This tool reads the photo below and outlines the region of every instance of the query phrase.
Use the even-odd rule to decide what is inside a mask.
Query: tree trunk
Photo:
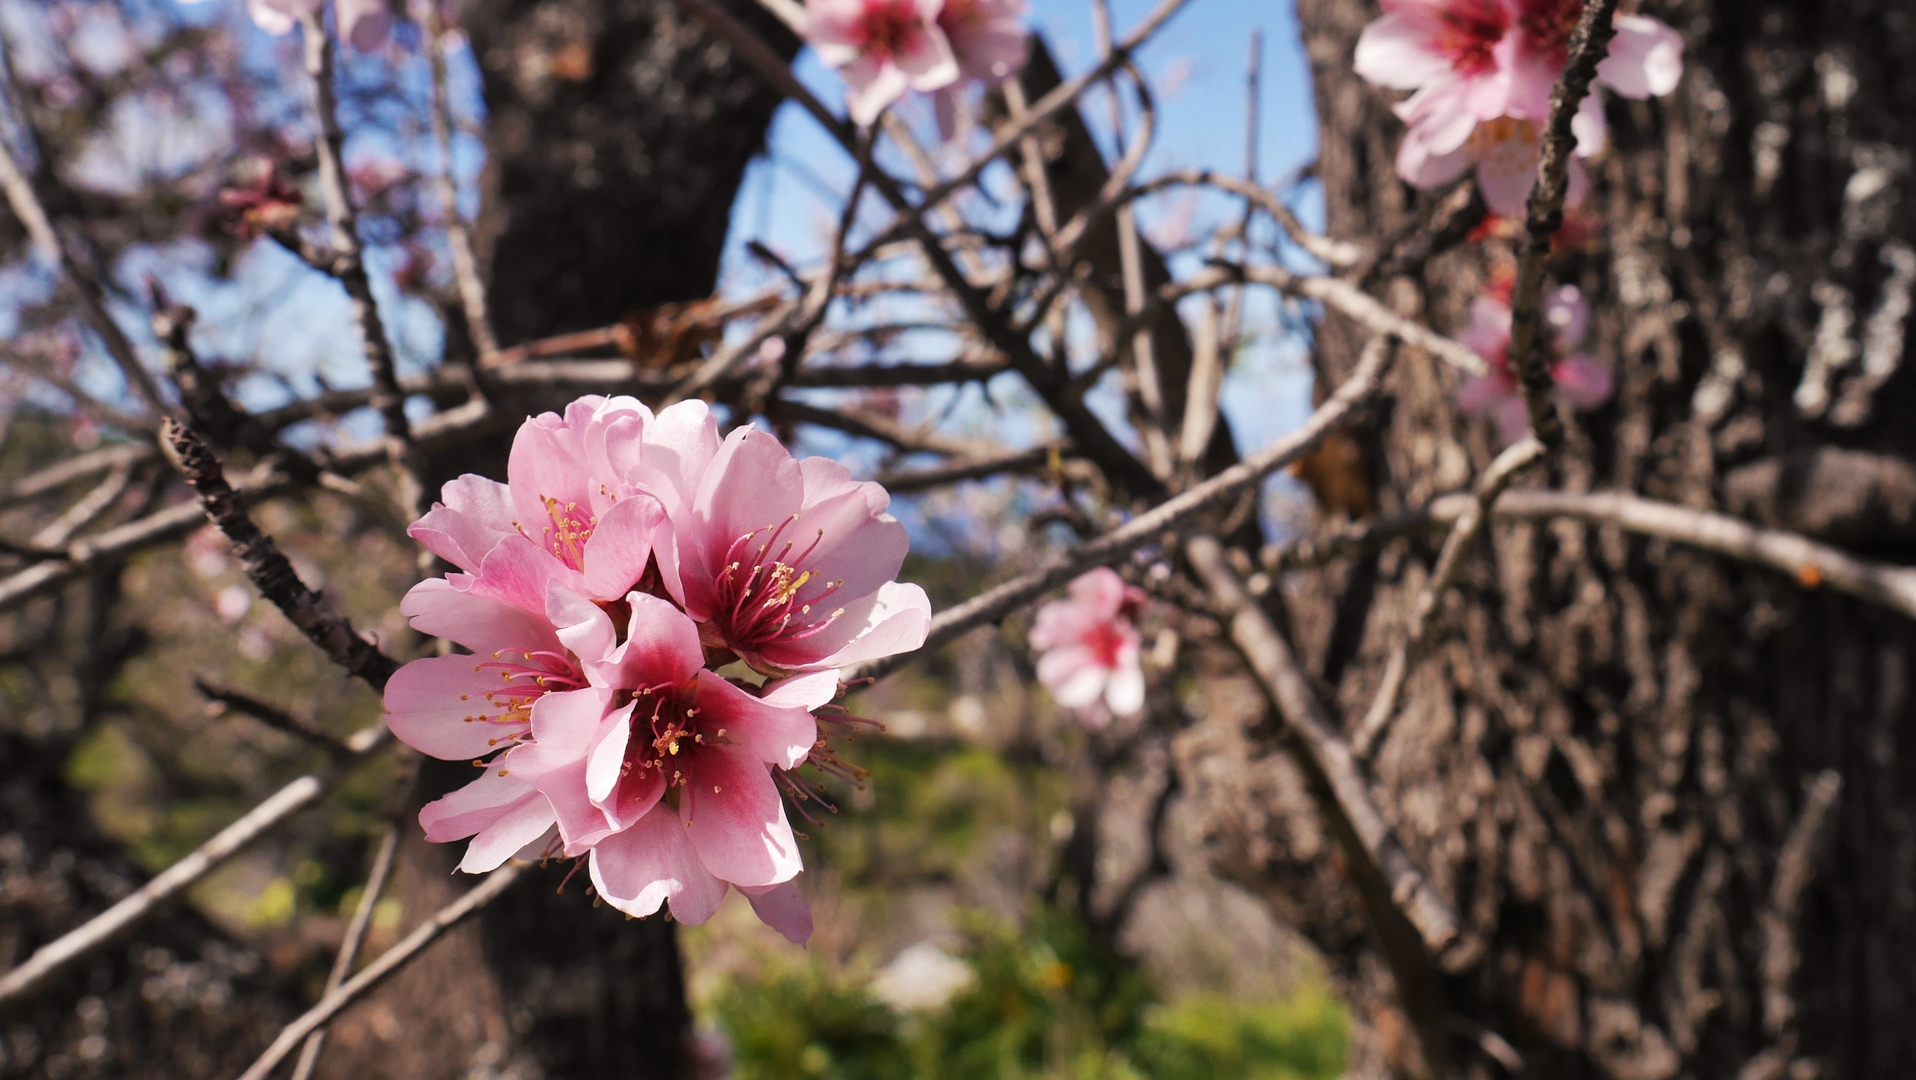
[[[748,162],[760,148],[779,97],[668,0],[472,0],[463,18],[484,78],[489,120],[485,197],[477,231],[496,331],[503,344],[608,325],[661,304],[704,297],[713,290],[734,197]],[[328,1053],[327,1068],[335,1076],[452,1077],[477,1069],[558,1078],[608,1077],[671,1080],[688,1075],[690,1024],[674,927],[662,916],[634,922],[589,898],[583,873],[556,892],[567,866],[555,865],[505,895],[341,1022],[341,1043],[354,1043],[360,1052]],[[410,926],[477,883],[451,874],[461,845],[431,845],[409,828],[393,880]],[[430,487],[465,471],[503,477],[511,431],[431,465]],[[468,763],[425,762],[408,812],[472,778]],[[726,5],[789,57],[797,41],[751,0]],[[563,407],[517,401],[502,409]]]
[[[1564,523],[1496,526],[1443,612],[1437,649],[1411,681],[1396,725],[1375,759],[1376,788],[1406,841],[1466,924],[1443,987],[1463,1074],[1497,1077],[1500,1035],[1532,1077],[1902,1078],[1916,1059],[1916,761],[1909,684],[1916,632],[1905,620],[1792,579],[1610,529]],[[1591,241],[1550,265],[1554,281],[1579,285],[1597,313],[1588,347],[1613,365],[1618,394],[1603,410],[1571,417],[1569,447],[1538,480],[1572,490],[1620,490],[1777,524],[1898,563],[1916,555],[1916,432],[1906,420],[1916,394],[1905,333],[1916,263],[1916,219],[1904,198],[1916,145],[1916,10],[1891,0],[1645,3],[1688,41],[1683,85],[1658,102],[1607,101],[1614,146],[1593,168]],[[1351,74],[1352,47],[1375,8],[1333,0],[1298,2],[1322,123],[1319,172],[1334,237],[1389,237],[1437,200],[1404,187],[1391,167],[1403,130],[1384,94]],[[1326,666],[1343,716],[1361,717],[1436,546],[1404,542],[1320,585],[1304,575],[1284,599],[1301,646]],[[1454,375],[1423,356],[1404,355],[1366,435],[1392,511],[1464,486],[1497,450],[1489,425],[1457,418]],[[1372,291],[1453,332],[1510,243],[1494,239],[1397,265]],[[1388,1045],[1402,1024],[1346,902],[1287,908],[1351,979],[1375,1040],[1403,1073],[1414,1054]],[[1236,839],[1236,871],[1275,897],[1333,878],[1336,871],[1286,855],[1298,846]],[[1354,364],[1356,336],[1328,315],[1318,361],[1333,383]],[[1304,826],[1280,820],[1264,828],[1280,838]]]

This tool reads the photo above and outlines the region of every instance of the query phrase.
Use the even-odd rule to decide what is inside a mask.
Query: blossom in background
[[[826,65],[839,69],[847,84],[849,113],[860,126],[872,124],[885,108],[911,89],[934,92],[958,80],[960,71],[951,43],[938,23],[941,0],[808,0],[804,36]]]
[[[951,45],[961,78],[937,91],[932,100],[941,137],[950,140],[969,123],[961,92],[971,82],[993,87],[1022,69],[1027,59],[1027,31],[1022,20],[1027,13],[1026,0],[944,0],[936,21]]]
[[[798,787],[785,773],[823,754],[815,712],[838,695],[837,665],[918,648],[930,626],[923,590],[893,581],[907,547],[903,527],[886,513],[887,493],[823,459],[794,460],[772,436],[744,428],[722,442],[703,402],[684,402],[656,415],[632,398],[586,397],[520,426],[503,483],[469,475],[453,481],[409,533],[458,570],[414,586],[401,605],[415,629],[465,645],[472,653],[416,659],[394,675],[385,692],[388,724],[401,740],[432,756],[482,764],[480,778],[421,810],[429,841],[471,840],[460,869],[484,873],[514,856],[582,859],[605,902],[638,916],[667,905],[681,922],[702,923],[732,886],[747,895],[762,918],[798,942],[810,934],[810,915],[791,881],[802,866],[778,786]],[[720,676],[714,669],[741,658],[767,679],[757,687]]]
[[[1037,677],[1061,705],[1078,711],[1091,726],[1101,726],[1113,715],[1135,715],[1144,707],[1145,684],[1141,661],[1141,636],[1133,620],[1145,597],[1141,590],[1126,584],[1116,572],[1103,566],[1078,577],[1069,585],[1067,598],[1048,603],[1038,610],[1029,638],[1032,648],[1039,653]]]
[[[1568,37],[1582,11],[1582,0],[1384,0],[1385,14],[1367,27],[1356,48],[1354,67],[1359,75],[1378,85],[1415,92],[1395,109],[1410,127],[1397,159],[1398,174],[1415,186],[1426,189],[1448,183],[1474,166],[1488,206],[1502,217],[1519,216],[1535,177],[1540,126],[1547,117],[1549,95],[1566,62]],[[1597,69],[1597,81],[1628,98],[1660,96],[1674,90],[1682,71],[1682,37],[1655,18],[1618,14],[1609,53]],[[1600,153],[1608,138],[1600,101],[1586,96],[1573,123],[1579,157]],[[1579,202],[1588,182],[1573,159],[1569,204]]]
[[[1528,429],[1526,402],[1507,358],[1512,318],[1507,283],[1473,302],[1470,321],[1457,339],[1482,357],[1490,368],[1489,374],[1469,378],[1458,391],[1458,407],[1467,414],[1493,417],[1505,445],[1516,442]],[[1611,395],[1614,383],[1608,366],[1591,355],[1570,352],[1582,342],[1587,328],[1588,307],[1576,286],[1564,285],[1546,297],[1543,314],[1545,337],[1540,344],[1559,397],[1574,408],[1587,411],[1601,406]]]
[[[1026,61],[1026,31],[1023,20],[1027,12],[1026,0],[945,0],[937,13],[936,25],[946,36],[962,78],[980,81],[988,85],[1000,82],[1019,71]]]
[[[384,44],[390,32],[391,18],[387,0],[336,0],[335,14],[340,37],[362,51],[370,51]],[[320,13],[326,0],[247,0],[247,8],[255,24],[270,34],[281,35],[289,33],[305,16]],[[181,0],[185,3],[200,3],[206,0]]]

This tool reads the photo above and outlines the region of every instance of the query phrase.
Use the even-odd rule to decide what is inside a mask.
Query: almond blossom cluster
[[[372,51],[385,43],[392,28],[388,0],[334,0],[339,37],[361,51]],[[257,26],[273,35],[282,35],[291,31],[304,16],[317,14],[324,8],[325,0],[246,0],[249,13]],[[206,0],[181,0],[186,3],[200,3]]]
[[[1134,621],[1146,597],[1138,587],[1127,585],[1115,571],[1101,566],[1078,577],[1067,588],[1067,598],[1047,603],[1038,610],[1028,640],[1039,656],[1036,676],[1062,706],[1075,710],[1088,727],[1101,728],[1114,716],[1137,715],[1144,707],[1145,682],[1141,661],[1141,636]]]
[[[1458,334],[1458,340],[1482,357],[1490,368],[1489,374],[1468,379],[1458,390],[1458,407],[1467,414],[1494,418],[1503,444],[1515,443],[1528,429],[1527,407],[1516,376],[1511,370],[1507,355],[1511,334],[1510,279],[1494,283],[1489,294],[1473,300],[1470,323]],[[1586,411],[1600,407],[1612,395],[1613,381],[1608,367],[1597,357],[1571,352],[1583,341],[1588,325],[1589,309],[1577,287],[1565,284],[1546,296],[1543,309],[1544,333],[1540,351],[1548,367],[1558,395],[1573,408]]]
[[[1582,12],[1584,0],[1383,0],[1384,15],[1368,26],[1356,46],[1355,71],[1377,85],[1415,92],[1395,110],[1410,127],[1396,161],[1399,176],[1425,190],[1446,184],[1473,168],[1487,206],[1500,217],[1520,217],[1536,176],[1542,126],[1547,118],[1550,93],[1567,60],[1568,39]],[[1682,39],[1670,26],[1646,16],[1618,13],[1608,55],[1597,67],[1597,81],[1622,96],[1641,99],[1671,93],[1682,75]],[[1578,158],[1600,153],[1608,139],[1601,101],[1586,95],[1573,122]],[[1588,189],[1588,176],[1573,157],[1566,205],[1577,206]]]
[[[1014,74],[1025,62],[1024,0],[808,0],[804,36],[827,65],[838,69],[846,82],[848,109],[855,124],[868,125],[909,89],[940,94],[940,112],[949,112],[949,96],[966,79],[992,85]]]
[[[799,943],[810,935],[811,917],[792,881],[803,867],[783,795],[806,791],[788,772],[807,762],[834,770],[819,733],[819,715],[839,693],[839,667],[920,647],[929,629],[930,607],[922,588],[895,582],[909,542],[882,488],[823,458],[796,459],[769,433],[741,426],[722,440],[703,402],[683,402],[655,414],[634,399],[591,397],[526,421],[514,440],[505,484],[470,474],[446,483],[439,501],[408,532],[458,571],[416,585],[401,603],[414,628],[471,650],[409,662],[385,688],[387,723],[401,740],[432,757],[472,761],[484,770],[475,781],[422,809],[420,820],[431,842],[471,839],[459,869],[482,874],[514,857],[583,859],[597,895],[631,916],[649,916],[665,905],[682,923],[703,923],[732,887],[746,895],[762,919]]]

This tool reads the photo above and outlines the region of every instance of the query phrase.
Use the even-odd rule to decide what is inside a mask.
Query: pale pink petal
[[[646,430],[644,456],[647,467],[657,471],[686,502],[694,497],[706,471],[720,447],[716,421],[703,401],[691,400],[673,405],[661,411]]]
[[[701,862],[712,874],[730,883],[752,886],[769,885],[787,881],[802,870],[802,863],[782,800],[767,767],[751,755],[708,745],[690,759],[685,787],[680,789],[680,815]]]
[[[1039,658],[1037,669],[1040,682],[1048,688],[1058,703],[1068,708],[1083,708],[1101,696],[1110,673],[1097,659],[1093,650],[1081,647],[1066,647],[1048,652]]]
[[[439,557],[469,572],[476,572],[485,556],[500,539],[516,532],[513,523],[516,512],[506,485],[471,473],[445,483],[442,492],[442,500],[408,528],[408,534]]]
[[[391,18],[386,0],[336,0],[336,18],[339,24],[341,37],[361,52],[370,52],[384,45],[390,32]]]
[[[1457,334],[1457,340],[1492,365],[1504,364],[1510,335],[1511,313],[1508,306],[1490,297],[1478,297],[1472,301],[1470,322]]]
[[[1622,96],[1638,99],[1668,94],[1676,88],[1682,75],[1684,42],[1681,35],[1668,25],[1648,16],[1618,14],[1614,21],[1616,33],[1606,57],[1598,66],[1597,78]]]
[[[1538,157],[1536,143],[1519,137],[1488,142],[1480,151],[1476,178],[1488,209],[1499,216],[1515,220],[1523,220],[1526,214],[1527,201],[1537,177]]]
[[[583,580],[588,596],[604,600],[623,597],[639,580],[649,562],[657,555],[662,579],[673,592],[680,588],[677,549],[671,523],[661,502],[648,494],[633,494],[622,499],[604,511],[584,549]]]
[[[497,769],[487,768],[474,781],[423,807],[418,817],[428,842],[446,842],[471,836],[490,826],[522,803],[538,797],[532,785],[524,779],[499,775]]]
[[[704,653],[695,624],[681,611],[668,601],[643,593],[631,593],[626,599],[631,609],[627,638],[616,659],[617,675],[612,685],[630,688],[642,688],[664,683],[679,684],[699,673],[704,664]]]
[[[455,586],[475,596],[498,600],[534,613],[545,613],[548,588],[555,585],[575,593],[583,591],[583,577],[521,535],[503,537],[486,556],[478,573],[471,575],[448,576]]]
[[[545,651],[560,648],[551,624],[541,616],[505,602],[474,595],[455,586],[443,578],[430,578],[412,587],[402,600],[401,611],[419,633],[451,640],[484,657],[506,648],[515,651]]]
[[[1500,439],[1504,445],[1513,444],[1524,437],[1529,431],[1529,417],[1526,403],[1521,393],[1513,393],[1498,403],[1495,414]]]
[[[1597,155],[1607,148],[1608,140],[1607,118],[1598,95],[1590,94],[1583,99],[1572,119],[1572,133],[1575,140],[1575,156],[1587,158]]]
[[[1495,49],[1500,69],[1508,78],[1508,89],[1493,115],[1506,115],[1542,123],[1548,116],[1550,94],[1562,71],[1563,62],[1558,50],[1541,51],[1532,45],[1527,34],[1520,32],[1507,35]]]
[[[1561,352],[1574,347],[1582,341],[1587,331],[1589,309],[1575,285],[1563,285],[1547,296],[1544,305],[1543,320],[1553,345]]]
[[[543,795],[534,795],[482,830],[472,839],[458,868],[462,872],[477,874],[491,872],[554,826],[556,818],[552,805]]]
[[[1131,716],[1142,712],[1145,703],[1146,685],[1144,673],[1134,649],[1128,658],[1120,658],[1119,666],[1112,672],[1104,689],[1104,701],[1113,713],[1120,716]]]
[[[562,508],[568,505],[590,507],[593,493],[589,465],[585,457],[583,435],[603,397],[589,396],[574,401],[568,406],[564,418],[551,412],[532,417],[522,424],[514,440],[509,457],[507,481],[515,503],[519,525],[528,536],[539,538],[553,524],[547,500],[552,500]]]
[[[576,592],[555,583],[548,588],[545,612],[559,640],[578,661],[589,679],[603,685],[622,685],[614,674],[618,665],[617,630],[609,614],[597,604]]]
[[[1116,571],[1108,567],[1097,567],[1075,578],[1067,588],[1072,599],[1103,620],[1117,615],[1128,595],[1126,583]]]
[[[822,662],[835,668],[902,653],[912,652],[922,647],[928,636],[931,625],[931,605],[921,586],[908,583],[887,582],[879,587],[869,614],[865,618],[865,629],[849,642]]]
[[[864,127],[873,124],[885,108],[900,98],[910,87],[909,77],[895,64],[860,54],[840,69],[846,81],[848,112],[854,123]]]
[[[535,785],[550,807],[554,815],[563,853],[568,857],[578,857],[614,831],[618,825],[604,811],[587,797],[585,790],[586,761],[580,760],[547,773],[535,781]]]
[[[1029,643],[1034,650],[1041,652],[1084,642],[1105,620],[1099,613],[1074,600],[1051,601],[1038,609],[1029,636]]]
[[[755,888],[741,887],[759,918],[795,944],[804,945],[813,933],[814,923],[809,906],[799,891],[795,882],[786,882],[767,888]]]
[[[895,64],[908,78],[912,89],[929,92],[951,84],[958,79],[960,71],[949,41],[943,32],[928,22],[923,28],[907,37],[903,48],[895,58]]]
[[[1415,89],[1450,75],[1452,71],[1449,58],[1431,48],[1427,23],[1404,14],[1386,14],[1366,27],[1356,45],[1353,68],[1357,75],[1377,85],[1395,89]]]
[[[710,582],[722,569],[728,547],[741,536],[785,522],[802,507],[803,484],[801,468],[774,436],[756,429],[739,427],[728,436],[706,471],[692,509],[698,537],[705,542],[682,545],[680,556],[687,564],[682,571],[696,580],[687,580],[687,603],[695,618],[704,618],[709,608],[701,610],[701,601],[710,604]]]
[[[596,892],[615,908],[637,918],[652,915],[669,900],[674,919],[692,925],[703,923],[715,912],[726,891],[726,885],[703,866],[679,818],[662,808],[644,816],[632,827],[604,839],[592,849],[588,870]]]
[[[1603,405],[1610,397],[1614,389],[1612,373],[1607,365],[1597,358],[1586,355],[1573,355],[1553,366],[1552,375],[1559,394],[1573,407],[1582,410],[1593,410]]]
[[[531,741],[514,748],[502,763],[514,774],[533,781],[553,770],[584,761],[603,731],[626,725],[634,706],[629,702],[614,709],[615,691],[600,687],[589,687],[580,690],[546,693],[533,704],[531,712]]]
[[[1399,157],[1400,171],[1407,155],[1420,161],[1426,159],[1443,160],[1463,149],[1482,119],[1468,101],[1470,85],[1455,80],[1428,86],[1394,109],[1410,128]]]
[[[1457,392],[1457,402],[1459,410],[1468,415],[1480,416],[1489,414],[1497,410],[1516,393],[1514,382],[1507,376],[1501,375],[1475,376],[1466,379]]]
[[[585,778],[587,796],[596,803],[604,804],[612,795],[625,775],[624,765],[631,733],[628,713],[628,723],[607,726],[600,740],[590,751]]]
[[[818,739],[816,722],[811,712],[801,708],[781,708],[749,694],[717,675],[707,673],[699,677],[697,689],[697,706],[705,716],[704,728],[725,728],[727,742],[734,744],[758,761],[788,769],[797,767],[812,750]],[[700,790],[696,795],[702,802],[706,793]]]
[[[394,673],[383,690],[387,725],[401,741],[426,755],[445,760],[469,760],[484,756],[504,746],[529,725],[518,714],[506,711],[521,699],[494,694],[503,686],[500,671],[480,666],[483,659],[468,654],[414,659]]]
[[[766,683],[760,690],[758,697],[760,701],[775,708],[812,710],[829,703],[837,697],[839,686],[838,672],[834,670],[824,670],[795,675]]]

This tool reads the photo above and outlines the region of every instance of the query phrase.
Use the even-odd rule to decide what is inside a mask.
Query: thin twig
[[[360,947],[372,923],[372,918],[392,867],[398,844],[399,826],[389,825],[383,835],[358,903],[350,920],[321,997],[337,992],[351,973]],[[324,1045],[326,1028],[319,1025],[307,1036],[291,1080],[311,1080]]]
[[[1543,132],[1537,182],[1527,201],[1524,235],[1511,302],[1511,327],[1507,356],[1510,369],[1523,388],[1531,429],[1550,450],[1559,446],[1564,435],[1554,407],[1550,366],[1539,361],[1537,348],[1541,333],[1543,272],[1552,237],[1561,225],[1568,186],[1568,169],[1577,145],[1572,123],[1614,35],[1613,16],[1620,0],[1588,0],[1570,36],[1565,67],[1551,92],[1548,118]]]
[[[105,307],[105,293],[99,282],[71,256],[35,191],[30,177],[18,164],[5,140],[0,138],[0,188],[36,248],[60,270],[79,300],[85,319],[99,337],[133,392],[158,414],[168,411],[150,374],[142,366],[129,340]]]
[[[1759,526],[1730,516],[1621,493],[1576,493],[1531,490],[1507,492],[1495,505],[1491,515],[1500,520],[1547,520],[1560,518],[1616,527],[1651,538],[1667,540],[1780,572],[1807,589],[1831,589],[1916,620],[1916,568],[1862,559],[1796,533]],[[1419,510],[1383,517],[1350,527],[1325,540],[1296,542],[1267,549],[1259,560],[1267,573],[1317,564],[1374,547],[1386,540],[1454,522],[1472,505],[1475,497],[1467,493],[1442,496]]]
[[[1351,744],[1359,758],[1366,758],[1387,730],[1395,714],[1407,678],[1425,659],[1435,626],[1434,615],[1488,523],[1495,503],[1522,471],[1542,458],[1545,447],[1535,436],[1526,436],[1500,453],[1480,479],[1473,500],[1452,526],[1429,578],[1413,602],[1410,619],[1402,640],[1388,658],[1382,682]]]
[[[434,173],[434,191],[441,205],[455,284],[479,367],[492,366],[500,351],[490,319],[487,296],[469,230],[460,211],[454,169],[446,59],[448,45],[439,0],[413,0],[414,17],[423,30],[431,77],[429,112],[432,133],[442,167]]]
[[[342,152],[344,136],[338,120],[334,79],[333,42],[323,26],[323,9],[301,14],[305,67],[313,88],[315,110],[321,133],[315,145],[321,191],[330,228],[332,250],[329,268],[346,289],[371,373],[374,391],[371,404],[385,419],[388,435],[398,441],[393,458],[403,466],[413,434],[404,410],[405,399],[399,385],[394,354],[374,297],[357,230],[357,216],[343,166]]]
[[[1093,567],[1110,565],[1188,523],[1219,503],[1245,493],[1264,477],[1304,454],[1374,393],[1391,351],[1384,347],[1369,348],[1349,379],[1297,429],[1256,454],[1158,505],[1103,536],[1052,555],[1045,564],[935,615],[924,649],[936,647],[980,625],[992,624]],[[901,665],[909,656],[900,655],[862,665],[844,675],[848,681],[882,676]]]
[[[28,542],[31,547],[44,550],[61,548],[77,533],[91,524],[115,505],[127,491],[133,478],[133,467],[122,464],[114,467],[104,481],[65,511],[61,516],[34,534]]]
[[[195,689],[212,704],[210,708],[241,713],[265,725],[309,744],[335,752],[344,752],[345,746],[339,739],[282,709],[243,691],[222,684],[202,675],[193,678]]]
[[[176,468],[199,495],[205,514],[226,535],[250,580],[301,632],[339,666],[380,692],[399,665],[354,630],[349,621],[331,610],[320,595],[306,586],[279,548],[250,517],[239,494],[227,483],[221,463],[201,438],[189,428],[170,419],[163,424],[162,439]]]
[[[526,865],[513,863],[489,873],[483,882],[438,912],[283,1030],[263,1055],[241,1075],[240,1080],[263,1080],[311,1033],[330,1021],[343,1009],[367,993],[454,926],[486,906],[525,873]]]
[[[324,770],[302,776],[288,784],[128,896],[75,929],[35,951],[27,960],[0,976],[0,1007],[20,999],[50,976],[104,946],[125,929],[157,910],[160,905],[192,885],[280,822],[317,800],[340,776],[391,737],[383,722],[363,729],[347,740],[348,755]]]
[[[1009,451],[997,456],[971,459],[957,459],[935,467],[881,474],[874,479],[894,496],[916,493],[962,481],[986,478],[1006,473],[1030,471],[1046,467],[1058,447],[1046,445],[1022,450]]]

